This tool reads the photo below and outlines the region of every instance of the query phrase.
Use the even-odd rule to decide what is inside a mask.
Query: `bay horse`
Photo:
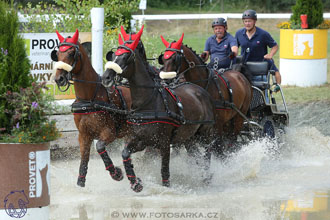
[[[79,133],[80,156],[81,156],[77,185],[83,187],[85,186],[87,172],[90,153],[90,147],[93,140],[97,140],[96,148],[112,178],[118,181],[124,179],[120,168],[114,166],[105,148],[108,144],[112,143],[115,139],[124,137],[128,132],[128,127],[126,123],[126,118],[121,114],[116,114],[115,110],[121,109],[125,109],[129,110],[131,103],[130,90],[126,87],[110,88],[108,91],[101,83],[101,79],[92,66],[84,47],[78,41],[79,33],[77,29],[72,37],[64,38],[56,31],[58,37],[60,42],[59,46],[59,51],[54,50],[51,55],[52,60],[56,61],[55,66],[56,71],[55,76],[55,81],[59,88],[64,86],[68,89],[73,80],[76,99],[72,106],[74,117],[74,121]],[[114,110],[114,112],[105,111],[101,106],[104,106]]]
[[[219,135],[218,139],[215,143],[215,153],[219,155],[223,154],[225,150],[234,150],[232,149],[226,149],[222,142],[222,137],[228,137],[231,141],[235,141],[243,126],[244,119],[247,115],[252,97],[252,87],[247,77],[241,73],[235,70],[229,69],[222,73],[217,72],[209,69],[202,59],[190,48],[182,44],[184,34],[182,34],[181,38],[176,42],[169,43],[161,36],[162,41],[166,48],[165,53],[159,57],[160,64],[164,65],[160,75],[164,77],[169,76],[174,76],[183,77],[188,82],[194,83],[207,90],[213,99],[216,106],[216,121],[215,125]]]
[[[132,113],[129,117],[127,122],[131,125],[131,131],[128,143],[122,151],[123,162],[127,176],[133,191],[140,192],[143,188],[142,182],[140,178],[136,177],[131,159],[131,154],[144,150],[147,146],[151,146],[160,150],[161,158],[161,173],[163,186],[170,186],[169,176],[170,177],[169,165],[170,159],[170,144],[184,143],[188,152],[194,148],[193,140],[199,139],[202,143],[208,144],[213,140],[214,108],[212,100],[207,91],[194,84],[188,83],[184,83],[176,86],[172,89],[164,86],[150,74],[146,66],[139,53],[134,52],[143,31],[143,26],[138,33],[138,37],[131,43],[125,43],[119,37],[119,45],[114,55],[113,59],[106,64],[106,70],[102,77],[102,83],[107,87],[111,87],[122,77],[126,78],[130,85],[132,101]],[[206,161],[204,168],[207,170],[209,166],[210,154],[207,148],[204,156]]]

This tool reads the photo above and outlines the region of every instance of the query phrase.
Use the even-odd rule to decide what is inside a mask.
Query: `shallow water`
[[[213,177],[209,185],[204,184],[199,168],[190,161],[184,151],[177,157],[172,158],[170,163],[171,179],[171,188],[161,187],[160,166],[160,160],[156,159],[150,160],[145,159],[142,153],[133,154],[133,162],[137,176],[143,180],[144,188],[142,192],[136,193],[131,190],[127,178],[119,182],[113,181],[105,169],[101,158],[95,157],[90,161],[85,189],[76,186],[79,164],[79,160],[52,161],[51,170],[51,204],[50,215],[51,219],[147,219],[233,219],[237,220],[300,219],[310,219],[317,220],[330,219],[330,202],[329,198],[330,184],[330,138],[327,134],[327,126],[320,126],[305,122],[299,118],[298,111],[303,119],[307,113],[302,108],[292,111],[294,121],[281,138],[281,144],[275,144],[265,139],[261,139],[247,145],[243,146],[241,150],[231,155],[224,161],[212,160],[211,169]],[[120,155],[120,149],[110,153],[115,165],[123,168]]]

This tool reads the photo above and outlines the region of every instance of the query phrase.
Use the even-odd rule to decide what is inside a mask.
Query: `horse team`
[[[60,42],[58,51],[53,50],[51,57],[56,62],[55,67],[56,71],[55,80],[59,87],[74,85],[76,99],[72,106],[74,120],[79,132],[79,139],[81,158],[77,185],[85,186],[91,143],[94,139],[98,140],[96,148],[112,178],[118,181],[124,179],[121,169],[115,166],[105,148],[117,138],[125,137],[126,143],[122,153],[124,168],[132,189],[136,192],[140,192],[143,188],[142,180],[135,174],[131,158],[133,153],[149,148],[154,148],[159,150],[161,158],[161,170],[162,184],[170,187],[170,171],[169,167],[171,147],[185,146],[187,152],[192,160],[198,161],[199,157],[203,158],[200,171],[206,182],[213,176],[209,173],[211,155],[221,155],[226,150],[223,144],[224,136],[233,141],[242,128],[244,117],[247,114],[252,97],[252,91],[250,83],[244,75],[234,70],[229,70],[221,74],[209,69],[206,65],[192,49],[182,44],[183,36],[176,42],[168,42],[161,36],[166,49],[159,59],[163,66],[160,73],[157,69],[148,64],[143,44],[140,40],[143,30],[143,26],[137,34],[127,34],[122,27],[121,32],[123,39],[119,33],[119,45],[116,51],[107,54],[107,61],[102,79],[94,70],[86,52],[78,40],[78,29],[72,37],[64,38],[57,32]],[[128,81],[128,87],[122,84],[123,77]],[[198,143],[203,147],[201,155]]]

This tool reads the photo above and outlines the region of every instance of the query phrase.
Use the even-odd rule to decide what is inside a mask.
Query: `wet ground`
[[[85,189],[76,186],[79,163],[79,159],[70,159],[70,155],[64,160],[53,160],[51,168],[51,200],[50,219],[93,219],[97,220],[114,219],[235,219],[239,220],[298,219],[308,219],[317,220],[330,219],[330,202],[329,198],[330,184],[330,102],[316,102],[303,105],[289,105],[290,117],[290,125],[283,136],[281,144],[275,144],[265,139],[259,140],[243,146],[241,150],[231,155],[224,161],[212,160],[211,169],[214,174],[210,184],[204,184],[199,169],[187,156],[183,150],[178,157],[171,158],[171,188],[161,187],[160,170],[160,160],[147,160],[140,152],[133,156],[136,173],[142,180],[144,184],[144,190],[139,193],[133,192],[126,177],[120,182],[113,181],[105,170],[102,160],[96,155],[90,160]],[[111,157],[115,164],[123,168],[121,160],[120,147],[111,152]]]

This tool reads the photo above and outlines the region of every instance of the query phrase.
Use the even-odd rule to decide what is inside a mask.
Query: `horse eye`
[[[74,57],[75,53],[75,51],[71,52],[70,52],[68,56],[70,57]]]

